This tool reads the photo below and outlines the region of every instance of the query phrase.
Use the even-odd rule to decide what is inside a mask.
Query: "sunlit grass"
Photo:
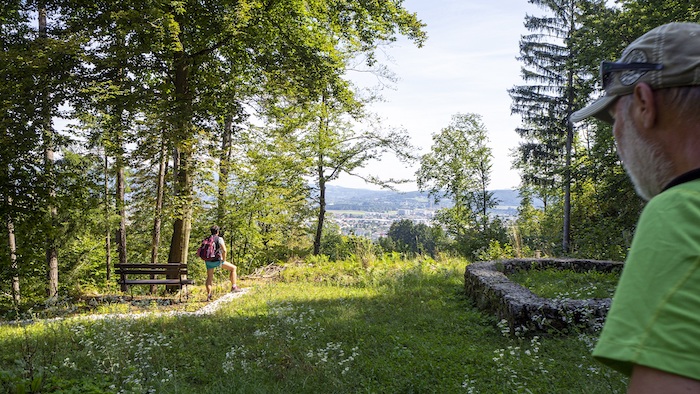
[[[429,258],[405,262],[391,256],[362,263],[354,261],[335,263],[322,261],[287,267],[280,282],[249,284],[252,291],[226,304],[211,316],[155,316],[139,319],[69,320],[0,327],[0,392],[39,391],[43,392],[206,393],[447,393],[600,393],[623,392],[624,382],[621,376],[600,366],[588,355],[596,337],[582,334],[563,337],[515,337],[503,334],[499,319],[475,309],[464,294],[462,279],[466,262],[458,260],[435,261]]]

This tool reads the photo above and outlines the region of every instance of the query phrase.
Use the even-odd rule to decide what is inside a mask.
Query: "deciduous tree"
[[[433,135],[433,144],[430,152],[422,157],[417,175],[419,189],[428,193],[436,202],[443,198],[449,198],[455,205],[440,210],[436,216],[436,220],[446,227],[448,234],[460,244],[464,244],[465,239],[483,233],[482,237],[488,237],[486,232],[490,225],[487,210],[496,205],[493,194],[487,190],[490,173],[492,153],[488,145],[487,131],[481,120],[481,116],[474,114],[458,114],[453,116],[450,125]],[[468,254],[470,251],[461,251]]]

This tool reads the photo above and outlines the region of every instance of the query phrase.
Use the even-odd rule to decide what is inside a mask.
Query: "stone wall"
[[[465,272],[465,291],[475,302],[478,307],[487,311],[508,322],[511,332],[524,331],[542,333],[552,330],[565,331],[573,326],[585,330],[596,331],[600,329],[610,306],[611,298],[599,299],[575,300],[570,299],[556,300],[542,298],[520,285],[509,280],[506,275],[518,270],[544,269],[549,268],[569,269],[580,272],[593,270],[607,272],[622,270],[623,263],[612,261],[568,259],[512,259],[493,261],[479,262],[468,265]]]

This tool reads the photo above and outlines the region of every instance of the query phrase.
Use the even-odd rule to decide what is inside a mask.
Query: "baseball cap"
[[[573,122],[577,122],[592,116],[609,123],[614,123],[607,109],[618,97],[633,93],[636,83],[645,82],[655,89],[685,86],[700,85],[700,24],[675,22],[656,27],[643,35],[633,42],[624,50],[620,59],[616,62],[602,61],[600,71],[600,78],[604,92],[603,96],[584,108],[573,113],[569,119]]]

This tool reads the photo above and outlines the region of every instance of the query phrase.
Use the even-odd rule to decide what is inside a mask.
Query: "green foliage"
[[[64,287],[100,286],[113,251],[95,253],[105,234],[111,238],[118,228],[115,216],[125,226],[127,261],[150,262],[152,244],[157,244],[158,260],[177,259],[189,236],[192,221],[205,228],[214,221],[228,231],[233,261],[247,268],[307,253],[307,226],[309,215],[307,180],[309,163],[297,137],[313,119],[285,123],[282,132],[273,124],[267,125],[261,134],[245,121],[249,115],[274,122],[280,112],[318,101],[322,96],[358,115],[361,101],[344,78],[349,59],[364,56],[372,63],[376,47],[403,34],[420,46],[425,39],[424,24],[397,1],[382,2],[216,1],[205,4],[190,1],[150,2],[130,1],[118,2],[6,2],[0,11],[0,69],[3,81],[0,87],[0,211],[3,221],[11,219],[16,229],[22,293],[32,296],[41,291],[46,271],[45,248],[57,248],[60,276],[72,282]],[[5,293],[13,275],[7,246],[0,246],[0,290]],[[377,154],[379,147],[399,134],[387,133],[385,141],[366,137],[376,145],[358,144],[353,154]],[[156,208],[161,163],[166,163],[163,206]],[[38,7],[45,7],[49,28],[38,32],[37,23]],[[40,160],[51,151],[62,160],[56,163]],[[342,162],[354,169],[365,165],[361,159]],[[340,143],[335,153],[347,154],[352,146]],[[101,166],[91,154],[97,147],[103,155]],[[72,138],[84,142],[84,146],[69,146]],[[209,198],[218,200],[213,211]]]
[[[643,200],[636,195],[630,181],[620,168],[613,166],[606,170],[602,169],[590,182],[579,182],[574,191],[580,204],[575,205],[572,212],[573,222],[572,231],[575,236],[572,249],[575,256],[596,259],[621,261],[625,259],[637,221],[643,207]],[[623,196],[627,198],[624,204],[620,201]]]
[[[549,200],[544,208],[540,209],[533,207],[532,202],[533,196],[529,188],[522,188],[520,192],[523,197],[518,212],[518,217],[514,226],[515,235],[522,247],[535,251],[540,251],[542,255],[554,256],[561,255],[562,251],[561,247],[562,211],[562,203],[558,200],[555,201]]]
[[[436,257],[447,245],[447,241],[444,232],[440,226],[429,226],[423,223],[415,223],[408,219],[402,219],[391,224],[387,237],[379,240],[379,243],[385,251],[396,251],[412,257],[426,254],[432,257]]]
[[[571,205],[576,203],[571,194],[571,186],[576,180],[572,174],[574,167],[572,163],[579,152],[574,149],[578,136],[569,118],[575,108],[585,101],[593,88],[590,68],[577,58],[583,48],[580,30],[586,30],[587,17],[606,7],[603,0],[551,1],[532,0],[533,4],[540,6],[547,14],[542,16],[525,16],[525,25],[530,33],[520,39],[520,60],[523,64],[521,73],[526,84],[514,87],[508,91],[513,101],[512,112],[521,115],[523,122],[516,130],[522,139],[516,152],[515,165],[522,172],[523,185],[546,203],[551,199],[561,199],[563,204],[562,215],[561,251],[568,254],[571,249]]]
[[[490,171],[491,150],[486,145],[488,141],[487,132],[478,114],[458,114],[453,116],[450,125],[439,132],[433,134],[433,144],[430,152],[421,158],[421,164],[417,175],[419,188],[428,192],[437,201],[445,197],[454,199],[455,205],[471,208],[472,212],[480,208],[475,205],[475,195],[482,189],[481,178]]]
[[[216,223],[223,229],[225,238],[229,244],[229,254],[231,260],[247,269],[266,265],[273,261],[285,260],[293,256],[304,255],[309,250],[307,223],[311,216],[308,200],[309,190],[304,178],[306,160],[298,154],[290,136],[261,129],[255,129],[246,135],[235,136],[234,142],[239,153],[226,182],[217,183],[212,179],[202,179],[199,189],[213,199],[217,197],[224,208],[222,218],[218,207],[204,206],[197,213],[194,239],[198,241],[206,235],[211,224]]]
[[[321,254],[333,261],[339,260],[343,260],[348,257],[351,252],[347,245],[347,237],[343,236],[338,225],[332,222],[325,225],[323,231],[321,242]]]
[[[491,240],[489,243],[488,248],[476,252],[476,257],[477,261],[490,261],[502,259],[507,259],[515,257],[515,253],[513,248],[510,244],[505,244],[501,245],[500,241],[495,240]]]
[[[453,116],[451,124],[440,132],[433,135],[433,145],[430,152],[422,157],[420,167],[416,175],[419,189],[425,191],[437,201],[443,198],[450,198],[453,202],[453,207],[440,209],[434,219],[444,227],[448,236],[454,241],[452,248],[463,256],[471,257],[475,250],[487,246],[491,239],[502,239],[504,234],[501,222],[490,218],[487,211],[498,203],[487,189],[490,179],[492,153],[487,145],[488,139],[487,132],[478,114],[458,114]]]
[[[627,34],[620,38],[627,41],[628,37],[635,38],[653,28],[666,23],[679,21],[696,22],[700,22],[700,5],[691,1],[665,0],[656,1],[644,0],[626,0],[622,2],[622,11],[617,15],[618,19],[614,26]]]
[[[520,60],[523,64],[522,75],[526,85],[516,86],[508,91],[513,101],[512,112],[521,115],[523,123],[516,131],[523,140],[518,147],[515,164],[523,173],[524,184],[536,189],[541,198],[561,187],[565,168],[564,158],[568,124],[566,120],[570,111],[573,86],[569,77],[575,71],[572,67],[571,38],[578,26],[576,8],[580,2],[574,2],[572,7],[562,1],[532,1],[547,12],[546,16],[529,15],[525,17],[525,25],[530,33],[521,37],[520,44]]]

